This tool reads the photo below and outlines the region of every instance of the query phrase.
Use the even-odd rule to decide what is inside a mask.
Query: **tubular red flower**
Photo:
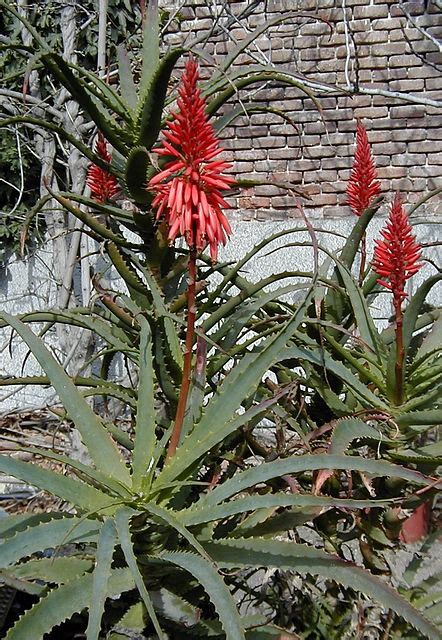
[[[395,304],[399,305],[407,295],[404,288],[406,281],[414,275],[423,265],[419,260],[421,256],[421,248],[414,236],[413,231],[403,207],[399,193],[397,193],[392,204],[389,218],[381,233],[383,240],[376,240],[373,261],[373,269],[381,278],[377,282],[393,292]]]
[[[119,188],[117,180],[111,173],[92,163],[89,166],[87,174],[86,182],[90,189],[92,198],[98,202],[102,203],[110,199],[119,192]],[[111,156],[108,151],[106,141],[103,135],[99,132],[94,150],[105,162],[111,163]]]
[[[156,216],[159,220],[163,215],[169,227],[168,238],[171,243],[179,236],[184,237],[190,249],[200,252],[209,244],[212,260],[216,260],[219,243],[225,244],[232,230],[221,208],[227,208],[228,205],[220,193],[229,187],[236,181],[222,173],[232,165],[222,160],[216,159],[222,150],[214,130],[205,111],[206,104],[197,85],[199,77],[198,64],[191,58],[186,65],[178,91],[177,112],[173,113],[163,132],[163,139],[159,147],[153,150],[159,155],[170,158],[163,170],[151,179],[147,188],[156,194],[151,205],[157,210]]]
[[[356,147],[354,160],[347,188],[348,203],[355,215],[360,216],[370,205],[375,197],[379,195],[381,191],[380,183],[377,179],[377,173],[375,164],[365,128],[362,122],[358,121],[356,133]]]

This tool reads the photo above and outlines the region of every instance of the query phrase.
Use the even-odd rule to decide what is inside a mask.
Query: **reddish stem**
[[[192,351],[194,340],[195,330],[196,308],[195,300],[196,294],[196,250],[192,249],[189,254],[188,273],[188,291],[187,293],[188,301],[187,325],[184,357],[183,372],[174,426],[169,443],[167,453],[167,459],[173,457],[179,444],[185,413],[190,386],[191,376]]]
[[[401,297],[395,295],[394,299],[395,317],[396,350],[395,376],[396,382],[395,396],[394,397],[396,406],[402,404],[403,400],[403,372],[404,356],[403,333],[403,319]]]

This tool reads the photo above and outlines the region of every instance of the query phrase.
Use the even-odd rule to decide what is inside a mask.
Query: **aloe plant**
[[[106,255],[125,283],[128,292],[111,291],[95,278],[97,301],[93,307],[28,313],[18,318],[0,311],[1,326],[9,326],[24,341],[44,371],[39,377],[1,379],[1,384],[51,384],[63,408],[60,415],[78,429],[90,459],[88,465],[55,452],[26,447],[32,461],[1,455],[0,470],[59,497],[69,509],[34,515],[13,516],[2,521],[1,579],[6,583],[39,599],[7,632],[7,639],[40,638],[76,613],[87,611],[86,638],[118,637],[122,629],[151,638],[249,638],[296,637],[296,623],[280,620],[274,608],[269,616],[244,614],[238,593],[245,592],[273,607],[269,594],[255,592],[248,573],[265,567],[303,576],[307,585],[323,579],[348,593],[362,593],[427,638],[441,638],[435,623],[378,575],[384,571],[371,547],[360,545],[364,562],[348,560],[344,545],[353,540],[388,546],[391,524],[399,508],[436,489],[431,473],[436,459],[434,448],[408,452],[403,444],[412,441],[420,423],[437,423],[433,399],[418,393],[392,408],[387,388],[388,352],[395,339],[391,330],[379,335],[368,308],[377,290],[372,277],[360,288],[351,273],[354,256],[378,202],[362,213],[339,258],[324,251],[335,264],[334,273],[293,270],[250,283],[240,272],[250,259],[285,231],[267,240],[234,265],[218,263],[200,253],[207,243],[217,246],[223,234],[202,238],[202,229],[193,219],[181,229],[190,249],[169,247],[173,226],[182,211],[170,183],[165,206],[172,209],[155,224],[151,209],[161,203],[145,186],[159,184],[171,167],[153,160],[160,129],[167,121],[163,107],[174,104],[175,93],[167,94],[170,77],[184,51],[178,48],[159,58],[156,2],[148,2],[140,84],[135,86],[127,53],[119,49],[120,92],[85,70],[65,62],[18,13],[34,40],[32,54],[75,98],[113,148],[112,163],[104,148],[96,153],[53,123],[38,123],[76,145],[100,171],[89,170],[93,188],[101,180],[106,189],[89,197],[50,189],[48,194],[84,223],[92,237],[105,242]],[[218,111],[238,88],[273,79],[311,91],[291,74],[259,67],[233,72],[231,66],[244,47],[275,21],[256,29],[226,60],[222,69],[201,88],[215,132],[240,113],[236,110],[218,117]],[[94,357],[101,365],[100,374],[68,376],[44,342],[45,333],[57,322],[92,330],[103,346]],[[416,331],[431,324],[438,312],[418,312],[434,278],[417,291],[404,315],[404,345],[412,353]],[[436,378],[437,322],[421,344],[410,369],[410,387],[429,373]],[[132,428],[125,432],[117,421],[105,420],[87,400],[94,395],[115,398],[132,418]],[[136,213],[126,212],[109,200],[116,184],[109,176],[115,176],[137,207]],[[136,384],[113,381],[110,366],[115,356],[122,355]],[[304,537],[302,525],[313,527],[321,536],[320,548]],[[40,459],[54,460],[66,467],[65,476],[49,469]],[[304,292],[296,306],[285,302],[285,293]],[[314,448],[323,433],[333,433],[321,453]],[[122,227],[137,231],[141,241],[127,241]],[[274,446],[260,438],[260,430],[269,426]],[[222,278],[211,290],[204,283],[215,272]],[[83,204],[108,217],[105,222],[85,211]],[[28,325],[45,322],[38,336]],[[313,251],[320,250],[308,222]],[[13,122],[37,123],[25,114]],[[356,525],[348,531],[340,525],[350,519]],[[360,332],[356,346],[349,340],[356,329]],[[325,406],[330,423],[317,415]],[[279,289],[269,292],[265,287],[277,283]],[[388,426],[398,425],[400,439]],[[352,479],[343,486],[338,479],[345,476]],[[192,282],[185,285],[188,267]],[[284,286],[288,277],[299,281]],[[32,214],[46,204],[43,198]]]

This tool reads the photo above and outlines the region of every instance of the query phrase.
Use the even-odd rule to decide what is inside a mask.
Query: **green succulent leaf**
[[[146,93],[149,89],[151,82],[159,63],[160,48],[159,37],[159,19],[158,0],[150,0],[148,4],[144,22],[143,35],[142,60],[142,67],[140,85],[139,90],[142,95]]]
[[[328,508],[358,509],[384,507],[390,502],[386,501],[340,499],[313,495],[289,494],[278,493],[274,494],[240,497],[231,501],[205,508],[190,508],[179,513],[179,520],[187,526],[192,526],[215,520],[220,520],[250,511],[267,509],[272,510],[282,507],[317,508],[323,509]]]
[[[177,61],[184,52],[184,49],[175,49],[166,54],[160,62],[156,70],[147,86],[146,91],[140,93],[140,98],[137,109],[135,132],[136,143],[150,149],[157,140],[162,121],[164,105],[170,77]]]
[[[15,534],[2,543],[1,564],[4,568],[13,565],[22,558],[47,550],[70,544],[77,544],[95,542],[100,528],[100,523],[96,521],[66,515],[66,516],[37,524]]]
[[[147,610],[147,612],[154,626],[160,640],[166,640],[153,606],[152,601],[138,566],[131,539],[130,526],[130,520],[137,512],[127,507],[122,507],[115,513],[115,522],[122,550],[126,561],[132,575],[134,581]]]
[[[255,485],[273,478],[280,477],[284,475],[322,469],[360,471],[378,477],[382,476],[402,478],[412,483],[424,485],[430,485],[432,481],[420,473],[385,461],[368,459],[354,456],[344,456],[325,454],[312,455],[306,454],[265,463],[238,473],[218,486],[198,501],[195,506],[198,509],[220,503],[237,494]]]
[[[127,485],[130,481],[128,472],[119,452],[99,418],[92,410],[67,374],[45,346],[42,340],[35,335],[30,329],[17,318],[5,312],[0,312],[0,317],[16,331],[26,343],[39,363],[50,379],[70,417],[79,431],[91,457],[99,470]]]
[[[109,583],[112,573],[111,567],[115,544],[117,539],[116,535],[115,524],[112,519],[106,519],[101,528],[98,543],[96,557],[96,563],[93,575],[92,593],[91,602],[89,608],[89,618],[86,633],[87,640],[98,640],[101,626],[101,621],[104,609],[105,601],[108,594]]]
[[[178,566],[185,570],[195,577],[209,595],[211,601],[217,612],[226,635],[226,640],[245,640],[244,629],[234,601],[230,592],[219,574],[213,564],[201,557],[191,553],[181,552],[163,552],[159,555],[162,559]]]
[[[130,150],[126,163],[125,170],[125,186],[131,197],[140,205],[146,206],[150,205],[153,199],[153,194],[147,190],[147,186],[149,179],[155,175],[156,171],[151,162],[147,148],[140,146],[136,146]]]
[[[246,566],[265,567],[274,567],[314,575],[318,575],[338,582],[365,594],[386,608],[394,611],[431,640],[436,640],[442,637],[437,628],[404,598],[399,595],[387,584],[367,571],[352,563],[318,549],[295,543],[271,541],[253,538],[253,539],[226,540],[205,544],[206,548],[212,557],[222,566],[226,568],[233,568]]]
[[[11,571],[15,577],[33,580],[41,580],[48,583],[64,584],[91,570],[93,566],[93,560],[85,558],[73,556],[68,556],[64,557],[56,557],[40,558],[26,561],[12,568]]]
[[[156,415],[154,403],[154,373],[152,361],[152,347],[151,332],[149,324],[144,318],[140,318],[141,327],[140,342],[140,361],[135,436],[132,469],[132,487],[135,492],[141,491],[144,480],[151,469],[156,445]]]
[[[19,479],[54,495],[77,506],[83,510],[92,512],[111,507],[113,500],[107,494],[102,492],[87,484],[42,467],[37,464],[26,462],[4,455],[0,455],[0,471]]]
[[[6,635],[6,640],[22,640],[30,638],[34,640],[40,640],[56,626],[68,619],[75,613],[90,607],[93,595],[93,575],[87,574],[67,583],[51,591],[21,617]],[[111,574],[107,587],[106,596],[111,597],[117,596],[124,592],[132,589],[134,585],[130,571],[126,569],[114,569]]]
[[[119,75],[121,96],[131,110],[135,110],[137,102],[137,92],[132,73],[129,56],[123,44],[121,44],[116,48],[117,55]]]

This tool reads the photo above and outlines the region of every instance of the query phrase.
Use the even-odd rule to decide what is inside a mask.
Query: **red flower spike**
[[[88,169],[86,182],[90,189],[92,198],[101,203],[109,200],[120,191],[117,180],[111,173],[92,163]],[[105,162],[111,163],[111,156],[108,151],[106,140],[102,134],[98,132],[98,135],[94,150]]]
[[[347,188],[348,203],[355,215],[360,216],[370,205],[375,197],[379,195],[381,191],[380,183],[377,179],[377,173],[375,164],[365,128],[362,122],[358,121],[356,133],[356,147],[354,160]]]
[[[199,77],[198,64],[191,58],[186,65],[178,91],[177,112],[173,113],[163,133],[164,138],[159,147],[153,150],[159,155],[170,158],[163,170],[151,179],[147,188],[156,194],[151,206],[157,209],[156,219],[164,217],[169,227],[168,238],[171,243],[178,237],[183,236],[190,249],[200,252],[209,244],[212,261],[217,260],[218,244],[225,244],[232,230],[221,208],[229,207],[220,192],[229,188],[236,181],[222,173],[232,165],[222,160],[216,159],[222,150],[214,130],[205,111],[206,104],[197,85]]]
[[[403,207],[399,193],[397,193],[392,204],[390,215],[385,227],[381,232],[383,239],[376,241],[373,262],[373,269],[381,278],[377,282],[393,292],[395,305],[399,305],[407,296],[405,289],[405,283],[411,277],[424,265],[419,262],[421,255],[421,248],[414,236],[413,231]]]

